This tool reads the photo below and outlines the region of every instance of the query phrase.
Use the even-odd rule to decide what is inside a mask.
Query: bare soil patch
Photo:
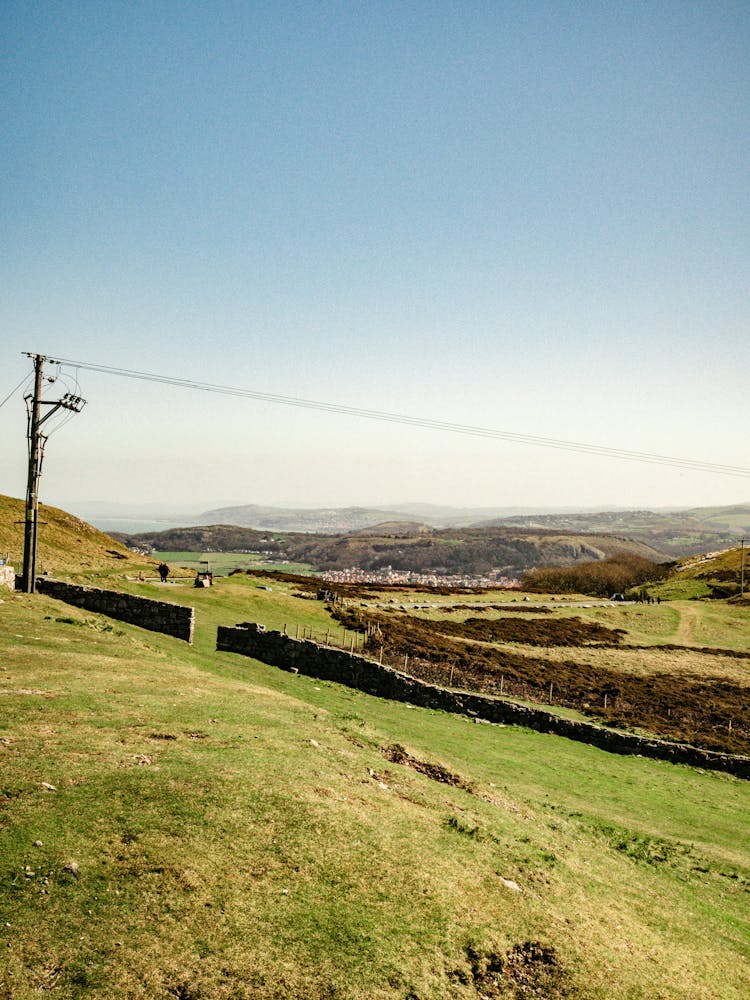
[[[381,748],[381,752],[386,759],[393,763],[407,766],[416,771],[423,774],[436,781],[450,786],[463,788],[468,791],[473,791],[473,786],[460,776],[451,772],[440,765],[420,760],[410,754],[399,744],[395,744]]]
[[[502,956],[496,953],[482,954],[469,947],[466,952],[471,969],[469,982],[476,989],[477,995],[485,1000],[537,997],[547,1000],[557,1000],[566,996],[566,975],[558,960],[555,949],[536,941],[527,941],[515,945]]]

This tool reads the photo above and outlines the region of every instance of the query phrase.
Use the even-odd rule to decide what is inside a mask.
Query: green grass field
[[[637,758],[619,757],[521,728],[492,726],[378,699],[214,650],[215,626],[245,620],[325,631],[333,625],[323,603],[298,595],[294,584],[234,575],[205,590],[174,584],[141,583],[128,568],[90,581],[196,606],[197,629],[194,647],[42,598],[0,592],[0,872],[0,996],[20,1000],[38,996],[110,998],[399,1000],[498,997],[699,1000],[750,996],[750,784],[729,777]],[[628,609],[587,609],[589,615],[626,623],[636,636],[724,636],[734,611],[694,604],[697,619],[686,623],[684,608],[650,607],[653,618],[615,617]]]
[[[194,570],[204,570],[208,567],[213,573],[225,575],[237,569],[269,569],[287,573],[305,574],[310,572],[310,566],[300,563],[271,563],[259,554],[227,552],[154,552],[154,558],[160,562],[164,561],[169,565]]]

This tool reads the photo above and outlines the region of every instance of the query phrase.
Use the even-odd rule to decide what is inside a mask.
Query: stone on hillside
[[[522,890],[520,886],[514,881],[510,879],[507,879],[503,876],[499,876],[501,883],[507,888],[511,891],[520,893]]]

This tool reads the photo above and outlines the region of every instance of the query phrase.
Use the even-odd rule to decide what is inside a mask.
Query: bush
[[[622,593],[633,587],[663,579],[667,574],[670,563],[657,564],[636,555],[623,555],[600,560],[581,563],[568,567],[541,567],[530,570],[524,576],[524,589],[534,592],[555,593],[580,593],[592,596],[605,597],[615,593]]]

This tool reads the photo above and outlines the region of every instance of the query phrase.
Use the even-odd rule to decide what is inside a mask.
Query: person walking
[[[166,583],[169,572],[169,568],[167,564],[161,563],[158,568],[159,575],[162,583]]]

